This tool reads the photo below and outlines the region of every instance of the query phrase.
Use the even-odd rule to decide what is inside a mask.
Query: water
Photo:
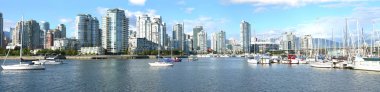
[[[380,72],[364,71],[337,69],[321,69],[309,67],[308,65],[289,65],[283,64],[261,65],[255,65],[247,64],[242,58],[201,58],[195,62],[183,62],[177,63],[172,67],[150,67],[147,63],[155,60],[144,59],[124,60],[67,60],[66,64],[58,65],[46,65],[46,70],[20,71],[16,71],[2,70],[0,74],[0,92],[16,91],[19,92],[37,92],[46,91],[53,92],[66,91],[75,92],[80,91],[93,92],[102,91],[111,92],[120,91],[125,92],[129,91],[148,92],[180,92],[184,91],[203,92],[242,92],[263,91],[278,92],[276,91],[287,92],[308,92],[312,91],[323,92],[329,91],[368,92],[380,92],[380,80]],[[8,64],[13,62],[7,62]]]

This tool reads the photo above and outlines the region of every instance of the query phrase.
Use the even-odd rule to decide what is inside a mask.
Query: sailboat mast
[[[20,45],[21,43],[20,48],[20,58],[21,60],[22,56],[23,50],[22,52],[23,48],[23,33],[24,27],[23,29],[24,25],[24,20],[22,16],[21,25],[21,37],[20,38],[21,40]]]
[[[373,43],[374,45],[373,41],[375,33],[374,28],[374,22],[372,22],[372,32],[373,34],[371,38],[371,42],[370,55],[373,56],[373,48],[374,46]]]

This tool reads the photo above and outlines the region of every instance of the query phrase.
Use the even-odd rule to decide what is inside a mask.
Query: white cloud
[[[184,0],[180,0],[176,3],[179,5],[185,5],[186,3],[186,1]]]
[[[295,32],[298,36],[310,34],[312,34],[313,37],[318,38],[329,38],[329,40],[332,36],[332,31],[334,31],[334,37],[337,38],[342,38],[343,36],[343,30],[345,30],[345,26],[346,18],[348,21],[348,30],[352,37],[357,37],[359,33],[357,31],[359,28],[359,32],[363,27],[365,35],[371,32],[372,32],[372,24],[374,20],[376,23],[375,28],[378,29],[380,28],[380,7],[357,7],[359,8],[354,8],[352,14],[351,14],[344,16],[331,16],[321,17],[307,23],[299,24],[285,28],[281,29],[276,29],[277,33],[281,32],[291,31]],[[357,26],[357,22],[355,21],[358,21],[358,29]]]
[[[73,19],[69,18],[63,18],[59,19],[60,23],[65,24],[74,22],[73,21]]]
[[[134,5],[138,5],[142,6],[145,5],[146,0],[129,0],[130,3]]]
[[[191,14],[194,10],[196,8],[190,7],[186,8],[185,9],[185,13]]]
[[[263,7],[257,7],[259,8],[255,8],[254,11],[255,13],[262,12],[267,10],[267,8]]]
[[[187,19],[174,21],[170,24],[168,25],[172,25],[178,23],[184,23],[185,27],[185,33],[193,35],[192,34],[193,28],[196,26],[203,26],[204,30],[209,34],[213,32],[216,32],[224,29],[221,28],[227,24],[225,23],[229,21],[228,20],[223,18],[218,19],[209,17],[207,16],[199,16],[198,18],[194,19]],[[170,26],[168,26],[168,31],[171,30],[172,30]]]
[[[355,2],[359,0],[228,0],[228,2],[238,4],[253,4],[255,6],[268,6],[273,5],[277,6],[290,7],[297,7],[304,6],[310,4],[316,4],[329,3],[346,2]]]

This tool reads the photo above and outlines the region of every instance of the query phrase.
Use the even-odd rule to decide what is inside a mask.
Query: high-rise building
[[[47,31],[46,36],[45,40],[46,38],[45,47],[47,49],[49,49],[54,46],[54,40],[53,31]]]
[[[78,14],[76,18],[76,30],[78,33],[77,39],[79,40],[80,47],[100,47],[101,45],[101,32],[99,28],[99,22],[96,17],[93,17],[89,14]]]
[[[225,31],[221,30],[222,31],[218,32],[218,36],[217,41],[218,39],[217,43],[218,41],[217,45],[218,43],[217,48],[217,52],[221,54],[224,54],[226,50],[226,35]]]
[[[50,29],[50,25],[49,22],[43,21],[40,22],[41,34],[41,39],[44,39],[40,42],[42,42],[41,45],[42,43],[45,49],[46,44],[45,46],[46,42],[45,44],[46,40],[46,35],[47,31],[51,30]]]
[[[199,32],[200,32],[204,29],[203,28],[202,26],[195,26],[197,27],[193,28],[193,50],[196,50],[194,51],[199,50],[198,40],[198,36],[197,36]]]
[[[302,37],[301,42],[301,49],[304,50],[308,50],[313,49],[313,46],[312,42],[313,44],[312,40],[312,36],[310,35],[304,35],[304,37]]]
[[[113,53],[124,53],[128,48],[128,30],[129,32],[128,21],[129,21],[125,14],[124,10],[116,9],[110,9],[106,11],[108,12],[107,13],[102,19],[102,43],[102,47],[106,49],[106,52]]]
[[[217,43],[218,39],[218,34],[219,33],[215,32],[211,34],[211,49],[216,52],[217,51],[217,47],[218,43],[217,45],[218,41]]]
[[[296,45],[295,44],[296,37],[295,36],[293,32],[286,32],[282,35],[281,48],[283,50],[295,50]]]
[[[66,38],[66,26],[63,24],[59,24],[57,27],[57,28],[60,32],[60,37],[58,38]]]
[[[136,24],[137,37],[140,38],[147,38],[145,39],[150,40],[152,39],[151,36],[152,31],[151,28],[151,21],[149,16],[145,14],[141,16],[139,16],[137,17]]]
[[[151,33],[147,33],[150,34],[151,38],[150,41],[152,41],[152,42],[160,45],[161,46],[163,45],[163,41],[162,40],[164,39],[162,39],[164,31],[163,30],[163,26],[162,22],[161,18],[162,20],[161,16],[157,16],[153,17],[153,19],[151,25]]]
[[[225,53],[226,47],[226,38],[225,33],[222,29],[221,31],[213,33],[212,32],[211,43],[211,48],[214,52],[215,50],[216,52],[221,54]]]
[[[22,35],[23,42],[22,46],[29,49],[39,49],[43,47],[40,41],[44,41],[41,38],[41,32],[39,23],[38,23],[34,20],[30,20],[28,21],[20,21],[16,24],[16,28],[13,33],[14,39],[13,44],[15,45],[20,44],[21,40],[20,38],[21,36]],[[21,33],[22,31],[22,34]]]
[[[173,27],[173,45],[175,46],[173,46],[175,49],[182,50],[183,52],[184,48],[184,30],[183,30],[184,28],[182,24],[177,23],[177,25],[176,23]]]
[[[5,35],[4,37],[3,27],[4,25],[3,24],[3,15],[0,11],[0,47],[5,47],[6,46],[4,40]]]
[[[199,47],[199,48],[198,52],[201,53],[206,53],[207,51],[207,33],[205,31],[201,31],[197,34],[198,40],[197,42],[199,43],[197,43]]]
[[[241,42],[241,46],[243,50],[244,53],[250,53],[251,36],[251,28],[250,23],[247,23],[249,22],[243,20],[240,25],[241,35],[241,40],[240,38]]]

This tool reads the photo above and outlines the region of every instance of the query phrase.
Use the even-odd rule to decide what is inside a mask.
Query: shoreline
[[[87,55],[83,56],[66,56],[66,59],[78,60],[95,59],[155,59],[156,57],[156,55]],[[24,56],[21,58],[26,59],[43,59],[43,56]],[[18,56],[8,56],[7,59],[12,60],[20,59],[20,57]],[[187,56],[182,56],[176,55],[173,57],[178,57],[187,58]],[[5,56],[0,56],[0,59],[4,59],[3,60],[7,57]],[[169,56],[162,56],[165,57],[171,57]]]

